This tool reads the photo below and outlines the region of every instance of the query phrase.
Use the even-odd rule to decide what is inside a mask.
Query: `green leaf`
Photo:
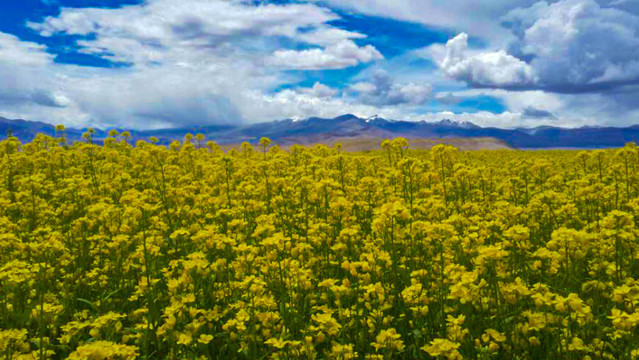
[[[94,303],[88,300],[81,298],[77,298],[76,300],[89,306],[90,309],[94,315],[98,314],[99,312],[98,308],[96,307]]]

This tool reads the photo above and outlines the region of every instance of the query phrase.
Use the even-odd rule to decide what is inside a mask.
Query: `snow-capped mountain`
[[[241,125],[221,125],[141,131],[131,131],[134,141],[152,136],[160,138],[163,143],[182,138],[187,133],[203,133],[208,140],[213,140],[221,144],[237,144],[244,141],[257,142],[260,137],[268,137],[280,144],[327,142],[342,138],[393,138],[398,137],[431,139],[440,138],[492,138],[516,148],[548,148],[565,147],[582,148],[619,147],[628,142],[639,142],[639,125],[625,128],[602,127],[564,128],[544,126],[532,129],[512,129],[484,128],[470,122],[461,122],[445,119],[436,122],[389,120],[377,115],[366,118],[361,118],[350,113],[331,119],[313,117],[307,118],[299,117],[278,121]],[[38,133],[55,136],[54,126],[46,123],[0,118],[0,139],[9,134],[16,136],[22,141],[30,141]],[[65,133],[69,141],[79,141],[84,130],[68,128]],[[97,129],[94,138],[98,142],[107,136],[106,131]]]
[[[365,119],[365,122],[368,123],[380,120],[386,120],[381,117],[382,116],[376,115],[374,115]]]
[[[467,121],[457,121],[449,119],[444,119],[433,123],[440,126],[457,127],[457,128],[474,129],[478,128],[480,127],[471,122]]]

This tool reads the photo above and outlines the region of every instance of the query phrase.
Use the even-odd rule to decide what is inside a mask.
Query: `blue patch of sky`
[[[495,97],[482,95],[481,96],[465,98],[458,103],[454,104],[448,104],[436,101],[433,101],[430,105],[431,111],[439,112],[440,111],[451,111],[458,114],[463,113],[473,113],[479,111],[485,111],[497,114],[500,114],[508,110],[508,109],[501,99]]]
[[[484,49],[488,47],[489,46],[489,42],[485,39],[468,34],[468,47],[471,49]]]
[[[327,86],[338,89],[343,89],[347,87],[351,84],[350,80],[357,76],[361,71],[371,65],[365,64],[359,64],[358,66],[350,67],[344,69],[326,70],[294,70],[284,71],[284,75],[297,80],[280,86],[274,89],[273,92],[277,92],[285,89],[311,87],[318,82]]]
[[[122,68],[131,66],[131,64],[124,62],[115,62],[95,55],[79,53],[75,52],[70,52],[66,53],[60,53],[56,55],[54,62],[60,64],[65,64],[89,67],[112,68]]]
[[[267,4],[273,4],[282,5],[291,4],[306,3],[306,1],[296,0],[251,0],[244,3],[249,4],[251,4],[257,6]]]
[[[421,57],[417,57],[413,56],[409,58],[408,58],[406,62],[407,67],[413,68],[430,69],[434,70],[436,67],[435,63],[432,60]]]
[[[27,28],[25,24],[29,20],[39,20],[47,16],[56,14],[58,11],[58,7],[53,5],[48,5],[39,0],[22,0],[20,1],[3,1],[0,5],[0,32],[12,34],[24,40],[31,41],[37,41],[41,38],[31,30]]]
[[[269,45],[275,49],[287,49],[301,51],[316,48],[320,48],[320,46],[315,45],[302,42],[286,36],[274,36],[263,40],[267,42],[267,45]],[[300,33],[311,31],[311,29],[300,29]]]
[[[360,45],[374,45],[386,58],[392,58],[403,54],[408,51],[425,47],[437,43],[444,43],[454,34],[445,30],[432,28],[422,24],[395,20],[388,18],[361,15],[349,13],[341,10],[331,9],[341,18],[330,22],[330,25],[349,31],[358,32],[367,36],[366,38],[354,40]]]
[[[354,80],[363,81],[370,77],[376,72],[381,70],[385,71],[398,82],[430,82],[428,76],[438,68],[432,60],[415,56],[413,53],[408,52],[400,56],[389,59],[372,65],[360,73]]]
[[[494,113],[502,113],[508,109],[501,99],[490,96],[477,96],[479,97],[469,98],[462,101],[455,106],[458,110],[462,112],[477,111],[486,111]]]

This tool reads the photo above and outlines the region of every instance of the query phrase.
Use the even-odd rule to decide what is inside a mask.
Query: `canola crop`
[[[461,151],[443,144],[426,151],[411,150],[405,138],[382,142],[380,151],[346,154],[337,146],[292,147],[284,151],[264,138],[256,148],[246,143],[234,150],[224,151],[215,143],[191,135],[166,147],[139,140],[134,147],[114,132],[102,145],[93,144],[90,132],[84,142],[67,145],[62,138],[40,136],[26,145],[13,138],[0,142],[0,359],[564,359],[633,359],[639,357],[639,151],[632,143],[621,149],[589,151]]]

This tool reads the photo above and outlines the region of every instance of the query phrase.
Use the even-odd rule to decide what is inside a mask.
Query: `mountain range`
[[[512,148],[597,148],[620,147],[629,142],[639,142],[639,125],[622,128],[610,127],[594,127],[566,128],[547,126],[532,128],[505,129],[490,127],[481,127],[470,122],[461,122],[445,119],[437,122],[389,120],[378,116],[362,118],[349,114],[330,119],[313,117],[290,119],[245,125],[214,125],[210,126],[131,131],[133,141],[140,139],[147,139],[152,136],[159,138],[162,144],[181,138],[188,133],[203,133],[208,140],[213,140],[223,145],[239,144],[244,141],[255,143],[262,137],[268,137],[280,145],[300,144],[329,143],[343,139],[384,138],[404,137],[408,139],[447,139],[488,138]],[[22,120],[11,120],[0,117],[0,138],[6,138],[7,134],[15,136],[24,142],[30,141],[39,133],[55,136],[55,130],[53,125],[41,122]],[[85,129],[67,128],[65,132],[68,141],[79,141]],[[94,139],[99,142],[107,136],[108,129],[95,129]]]

